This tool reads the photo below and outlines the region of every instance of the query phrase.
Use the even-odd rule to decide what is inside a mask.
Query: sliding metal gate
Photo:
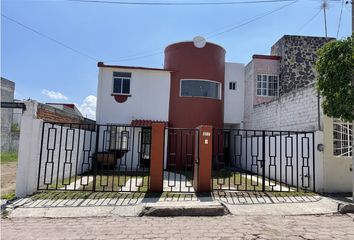
[[[315,191],[315,155],[314,132],[274,131],[244,130],[233,129],[214,129],[213,136],[212,190],[217,190],[240,191]]]

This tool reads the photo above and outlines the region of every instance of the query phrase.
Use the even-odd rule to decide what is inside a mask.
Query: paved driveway
[[[45,218],[24,218],[2,219],[1,229],[2,239],[19,239],[23,240],[28,239],[117,239],[223,239],[349,239],[354,239],[354,223],[353,219],[347,215],[309,215],[305,216],[235,216],[213,217],[177,217],[173,218],[129,217],[82,218],[59,218],[55,219]]]

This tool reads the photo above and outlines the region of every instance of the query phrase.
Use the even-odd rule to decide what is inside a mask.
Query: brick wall
[[[48,105],[38,103],[37,114],[37,118],[46,121],[50,122],[63,123],[84,123],[93,124],[96,122],[95,121],[79,116],[71,114],[59,109],[53,107]]]
[[[299,131],[304,130],[314,130],[318,129],[317,97],[317,94],[313,83],[299,90],[290,92],[270,102],[254,105],[245,116],[250,116],[244,119],[244,129],[252,129],[295,130]]]

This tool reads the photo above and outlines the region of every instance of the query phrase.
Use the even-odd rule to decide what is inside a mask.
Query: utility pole
[[[353,140],[352,147],[352,168],[351,166],[352,172],[352,181],[353,187],[352,192],[353,202],[354,200],[354,142]],[[354,12],[353,1],[346,1],[345,4],[350,4],[351,2],[352,8],[352,36],[354,32]],[[352,140],[354,137],[354,121],[352,121]],[[352,85],[354,85],[354,76],[352,76]]]

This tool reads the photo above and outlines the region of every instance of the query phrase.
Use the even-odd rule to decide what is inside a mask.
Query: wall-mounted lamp
[[[322,144],[318,144],[317,146],[317,150],[321,152],[325,151],[324,150],[324,145]]]

